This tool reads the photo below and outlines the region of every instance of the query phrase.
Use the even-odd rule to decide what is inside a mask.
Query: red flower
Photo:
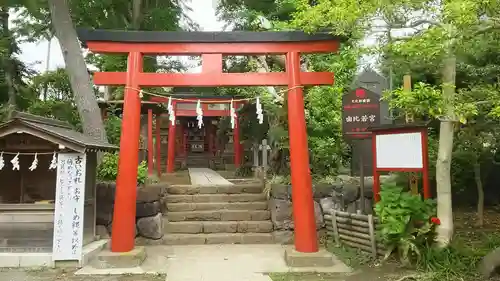
[[[436,217],[432,217],[431,220],[431,221],[433,224],[440,225],[441,223],[440,219]]]

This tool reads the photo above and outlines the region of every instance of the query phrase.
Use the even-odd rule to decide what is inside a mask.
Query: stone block
[[[241,243],[244,244],[273,244],[274,242],[273,237],[271,233],[243,233],[241,237]]]
[[[147,256],[145,248],[141,246],[136,246],[133,250],[128,252],[122,253],[116,253],[106,249],[99,253],[94,261],[91,263],[94,267],[102,269],[107,268],[131,268],[139,266],[143,263]]]
[[[242,233],[268,233],[273,231],[273,227],[272,222],[268,221],[241,221],[243,222],[238,222],[237,227],[237,232]]]
[[[157,214],[161,211],[161,206],[159,201],[156,201],[152,202],[143,202],[141,203],[137,202],[136,205],[136,217],[139,218],[155,216]]]
[[[204,235],[196,234],[171,234],[164,236],[163,239],[164,244],[169,245],[194,245],[205,244],[206,239]]]
[[[19,256],[20,260],[20,267],[28,268],[43,267],[48,267],[52,265],[52,257],[50,253],[27,253]]]
[[[137,197],[136,201],[139,202],[150,202],[159,201],[159,200],[167,195],[167,191],[168,185],[164,183],[161,183],[157,184],[149,184],[144,187],[137,190]]]
[[[267,201],[266,195],[261,193],[259,194],[253,194],[247,193],[249,194],[232,194],[228,196],[227,202],[250,202]]]
[[[291,267],[329,267],[335,265],[335,261],[333,255],[329,252],[321,248],[318,252],[312,253],[304,253],[296,251],[294,248],[290,247],[285,250],[285,260],[287,265]]]
[[[285,200],[291,200],[292,189],[291,185],[273,184],[271,184],[271,190],[270,195],[271,193],[271,198]]]
[[[206,233],[236,233],[238,229],[238,223],[240,222],[234,221],[220,221],[218,222],[203,222],[203,232]]]
[[[221,212],[221,220],[226,221],[245,221],[252,220],[252,212],[247,211],[233,210],[225,210]]]
[[[164,233],[189,233],[194,234],[203,232],[203,224],[202,222],[194,221],[172,222],[165,222],[164,220]]]
[[[294,242],[294,232],[292,231],[275,231],[271,234],[273,234],[273,237],[274,243],[286,245],[292,245]]]
[[[275,230],[289,230],[294,229],[293,215],[292,202],[290,201],[278,199],[271,199],[269,202],[270,218],[273,223]],[[324,226],[324,219],[320,204],[314,200],[314,210],[316,225],[317,229],[318,229]],[[265,220],[264,218],[260,220]]]
[[[14,253],[0,253],[0,268],[16,268],[20,266],[20,258],[18,254]]]
[[[231,233],[214,233],[216,234],[208,235],[206,237],[206,244],[241,244],[242,239],[241,235],[239,235]]]
[[[153,239],[161,239],[163,236],[163,218],[161,213],[158,213],[156,216],[148,217],[141,218],[137,220],[137,230],[139,235],[146,238]]]

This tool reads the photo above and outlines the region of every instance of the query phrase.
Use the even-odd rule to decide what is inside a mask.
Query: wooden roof
[[[320,41],[345,41],[347,37],[336,36],[329,32],[320,32],[311,34],[301,31],[265,31],[261,32],[247,31],[208,32],[200,31],[135,31],[113,30],[77,28],[78,36],[85,48],[87,41],[101,41],[116,42],[139,43],[274,43],[297,42]]]
[[[56,144],[65,146],[69,149],[82,153],[93,150],[98,151],[114,151],[118,149],[118,147],[112,145],[107,142],[96,140],[73,129],[68,123],[61,121],[21,112],[14,112],[10,120],[1,124],[0,125],[0,138],[17,133],[26,133],[46,140]]]

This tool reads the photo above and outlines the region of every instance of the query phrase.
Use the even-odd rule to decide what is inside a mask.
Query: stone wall
[[[162,215],[165,211],[164,208],[165,204],[164,200],[166,193],[166,186],[164,185],[149,185],[145,187],[137,187],[136,212],[136,236],[157,240],[163,238],[163,220]],[[110,236],[112,230],[113,212],[116,188],[116,183],[97,183],[96,198],[97,202],[96,213],[97,234],[102,238],[106,238]]]
[[[344,176],[339,176],[338,181],[332,184],[318,184],[313,186],[314,209],[316,224],[318,230],[325,226],[324,219],[323,210],[334,209],[354,213],[361,209],[361,196],[359,178]],[[271,218],[275,231],[290,231],[294,229],[292,203],[291,191],[292,191],[291,185],[271,184],[269,204],[269,208],[271,212]],[[373,212],[373,178],[366,176],[365,181],[364,201],[365,203],[365,213],[370,214]],[[388,177],[381,177],[381,182],[387,182],[393,178]]]

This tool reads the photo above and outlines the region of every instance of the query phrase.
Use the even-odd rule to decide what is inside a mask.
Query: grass
[[[339,274],[325,273],[271,273],[269,275],[273,281],[332,281],[343,280],[344,276]]]
[[[422,281],[474,281],[483,280],[477,269],[478,264],[484,256],[492,250],[500,246],[500,232],[485,232],[468,230],[467,232],[463,232],[456,235],[452,243],[447,248],[429,248],[422,251],[421,261],[413,269],[403,268],[393,260],[390,260],[381,264],[380,261],[375,260],[368,254],[357,251],[347,247],[337,247],[331,243],[325,243],[325,247],[345,263],[357,272],[349,275],[316,273],[289,273],[269,274],[273,281],[368,281],[381,280]]]
[[[321,241],[324,247],[347,265],[351,267],[355,272],[354,274],[336,273],[297,273],[293,272],[283,273],[273,273],[269,275],[273,281],[360,281],[387,280],[385,276],[394,274],[394,268],[392,265],[382,266],[378,266],[378,261],[374,259],[370,255],[348,247],[338,246],[324,238]],[[371,279],[373,277],[376,279]]]
[[[483,257],[492,250],[500,246],[500,234],[494,233],[482,233],[478,232],[474,233],[468,232],[457,235],[449,246],[443,249],[433,248],[424,251],[421,261],[418,265],[419,278],[416,280],[423,281],[436,281],[449,280],[472,281],[481,280],[477,267]]]

